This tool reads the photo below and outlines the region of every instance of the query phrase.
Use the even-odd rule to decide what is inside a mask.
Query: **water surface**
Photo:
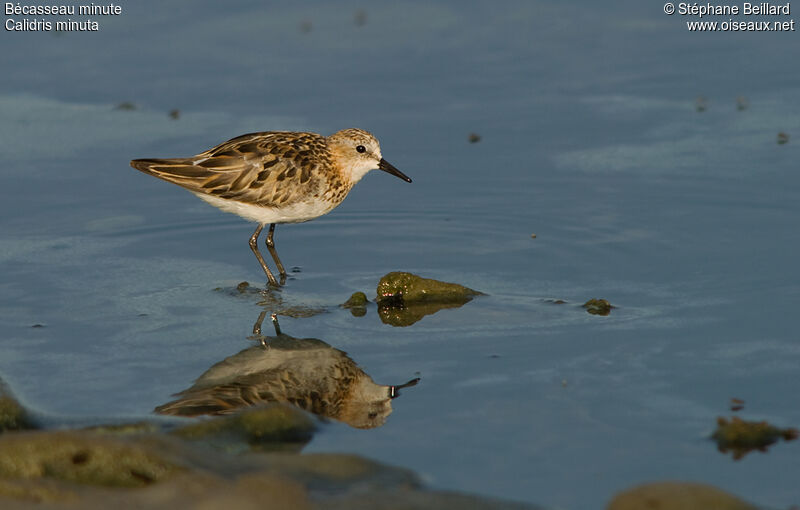
[[[0,134],[4,142],[0,216],[0,373],[23,400],[55,423],[101,417],[144,418],[214,364],[251,346],[252,325],[264,309],[299,306],[325,310],[308,318],[280,317],[287,335],[317,338],[346,353],[379,384],[399,384],[419,375],[420,385],[403,390],[384,426],[365,431],[332,421],[304,450],[353,452],[416,470],[433,487],[480,493],[562,508],[601,507],[615,492],[641,482],[671,478],[710,483],[764,506],[784,508],[799,502],[793,474],[800,469],[797,441],[734,461],[706,439],[734,396],[746,401],[741,416],[793,427],[800,423],[797,370],[800,360],[795,318],[800,211],[798,70],[789,57],[799,48],[795,33],[688,33],[680,17],[667,17],[659,5],[513,2],[499,8],[479,3],[370,3],[363,26],[356,24],[357,4],[321,2],[286,8],[244,2],[122,3],[124,15],[105,20],[99,34],[3,33]],[[241,280],[263,287],[264,276],[246,244],[254,226],[210,207],[180,189],[129,168],[130,158],[191,155],[244,132],[279,129],[331,132],[355,125],[378,135],[385,158],[415,180],[411,186],[380,172],[369,174],[334,213],[309,223],[277,227],[276,242],[285,266],[297,268],[275,305],[260,305],[260,295],[234,291]],[[337,306],[357,290],[373,297],[379,277],[395,269],[462,284],[487,293],[460,308],[441,311],[403,329],[382,323],[373,304],[361,318]],[[608,317],[588,315],[579,305],[596,296],[617,305]],[[708,98],[706,112],[694,109],[699,94]],[[736,110],[738,95],[747,96],[749,109]],[[790,134],[789,144],[775,143],[779,131]],[[137,109],[114,109],[127,100]],[[483,138],[470,145],[471,131]]]

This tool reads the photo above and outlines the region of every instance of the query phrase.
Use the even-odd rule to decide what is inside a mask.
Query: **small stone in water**
[[[707,108],[707,99],[703,96],[698,96],[695,101],[696,111],[701,112],[705,111]]]
[[[365,25],[367,21],[367,14],[365,10],[364,9],[360,9],[355,13],[354,18],[355,25],[360,27]]]
[[[598,299],[592,298],[582,305],[589,314],[606,316],[610,314],[611,309],[615,308],[608,300],[604,299]]]

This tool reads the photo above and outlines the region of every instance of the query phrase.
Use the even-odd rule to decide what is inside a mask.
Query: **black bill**
[[[399,397],[399,390],[403,388],[414,386],[420,381],[420,378],[415,378],[401,385],[393,386],[395,385],[389,387],[389,398],[392,399]]]
[[[386,159],[381,159],[378,165],[378,168],[386,172],[402,179],[410,183],[412,182],[411,178],[410,178],[403,173],[385,160]]]

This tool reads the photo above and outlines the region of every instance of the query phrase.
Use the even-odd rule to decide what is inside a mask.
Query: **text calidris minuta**
[[[276,224],[306,222],[329,212],[341,203],[355,184],[369,171],[378,168],[411,183],[410,178],[382,158],[378,140],[369,132],[359,129],[345,129],[328,136],[304,132],[265,132],[246,134],[232,139],[193,157],[165,159],[139,159],[131,161],[131,166],[143,172],[184,187],[211,205],[259,224],[248,243],[271,284],[277,286],[278,282],[266,264],[257,246],[257,239],[265,225],[270,224],[266,244],[280,274],[282,285],[285,281],[286,273],[275,249],[273,236]]]

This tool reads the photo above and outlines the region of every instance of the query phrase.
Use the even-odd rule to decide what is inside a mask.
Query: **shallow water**
[[[326,133],[354,125],[379,136],[384,157],[415,180],[410,185],[382,173],[369,174],[334,213],[309,223],[277,227],[276,244],[285,266],[300,268],[278,294],[284,305],[322,308],[326,312],[303,318],[280,317],[285,334],[317,338],[347,353],[379,384],[399,384],[419,375],[420,384],[403,390],[384,426],[366,431],[331,422],[304,450],[353,452],[418,471],[432,487],[474,492],[566,508],[600,507],[617,491],[648,480],[679,479],[711,483],[761,505],[783,508],[800,503],[793,474],[800,469],[797,440],[734,462],[707,439],[733,396],[746,401],[741,417],[798,427],[797,255],[800,244],[799,72],[789,59],[798,46],[794,33],[688,33],[681,17],[664,15],[660,5],[509,3],[502,10],[479,4],[370,4],[364,26],[354,24],[357,4],[327,4],[285,10],[248,1],[224,7],[213,2],[142,4],[123,1],[124,15],[106,19],[99,34],[4,33],[0,87],[0,136],[4,141],[0,219],[0,373],[17,395],[56,425],[64,421],[146,417],[214,364],[248,347],[262,297],[235,291],[240,280],[263,286],[263,275],[246,244],[254,227],[208,206],[175,186],[145,176],[127,166],[131,158],[190,155],[243,132],[277,129],[306,129]],[[404,329],[382,323],[373,303],[363,318],[337,306],[358,290],[373,298],[379,277],[395,269],[465,285],[487,293],[459,308],[439,311]],[[596,296],[617,305],[608,317],[588,315],[579,305]],[[707,111],[695,112],[696,96],[708,97]],[[736,111],[737,95],[747,96],[749,109]],[[113,108],[126,100],[138,106],[133,112]],[[779,130],[790,134],[789,144],[776,144]],[[467,143],[470,132],[481,134],[480,143]],[[178,121],[166,114],[179,107]]]

